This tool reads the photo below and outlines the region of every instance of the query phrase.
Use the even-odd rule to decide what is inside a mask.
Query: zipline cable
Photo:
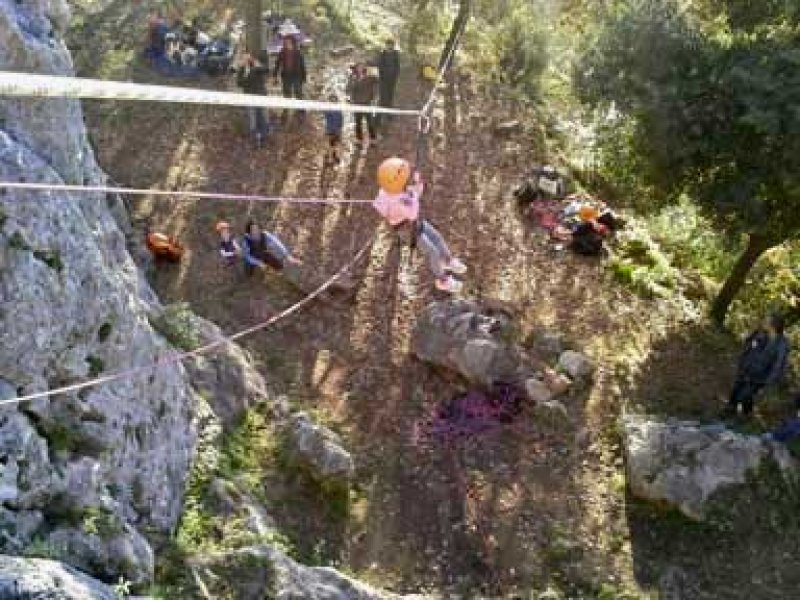
[[[372,236],[362,247],[353,258],[316,289],[300,301],[267,320],[231,335],[209,343],[193,350],[169,355],[151,364],[135,367],[79,383],[47,391],[34,393],[20,397],[0,400],[0,407],[13,405],[63,394],[76,392],[103,384],[130,378],[140,375],[165,366],[174,365],[185,360],[203,355],[268,327],[302,309],[326,291],[360,261],[374,242],[376,236]]]
[[[95,79],[0,71],[0,96],[60,98],[130,100],[264,108],[271,109],[285,108],[308,111],[331,111],[408,116],[418,116],[419,110],[386,108],[374,106],[306,100],[288,99],[281,96],[267,96],[180,87],[99,80]]]
[[[185,191],[175,191],[143,188],[131,188],[108,186],[85,186],[61,184],[17,182],[0,182],[0,189],[13,189],[39,191],[54,191],[92,193],[103,193],[133,195],[145,195],[175,197],[180,196],[205,199],[213,199],[250,202],[284,203],[289,204],[321,204],[325,205],[346,204],[370,204],[372,200],[356,199],[297,198],[272,197],[268,196],[224,193]]]

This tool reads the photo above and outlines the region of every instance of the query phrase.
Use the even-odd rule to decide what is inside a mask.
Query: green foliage
[[[188,352],[198,347],[201,342],[199,333],[195,325],[194,315],[187,303],[176,303],[166,307],[160,315],[149,320],[154,329],[162,335],[175,347]]]
[[[60,253],[56,250],[35,250],[32,255],[37,259],[43,262],[50,268],[60,273],[63,271],[64,265],[61,259]]]
[[[123,532],[123,528],[118,517],[112,513],[97,507],[88,507],[82,511],[81,528],[84,532],[107,540],[119,535]]]
[[[32,558],[39,558],[53,560],[58,560],[61,556],[59,550],[55,545],[41,537],[35,537],[25,548],[23,554],[25,557]]]
[[[9,246],[13,249],[19,250],[26,251],[31,249],[19,231],[15,231],[9,239]]]
[[[90,378],[95,378],[102,374],[105,370],[105,366],[104,361],[100,358],[94,355],[90,355],[85,359],[89,366],[89,370],[88,374]]]
[[[638,293],[646,296],[669,297],[676,286],[678,275],[671,265],[669,260],[652,240],[644,229],[632,227],[632,223],[629,228],[620,234],[614,257],[609,263],[609,267],[615,278],[622,284],[630,287]]]
[[[113,324],[107,321],[102,324],[98,330],[97,334],[97,338],[100,343],[107,341],[111,334],[113,329]]]

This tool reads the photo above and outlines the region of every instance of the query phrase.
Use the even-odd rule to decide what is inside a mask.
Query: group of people
[[[236,70],[237,84],[244,93],[266,95],[267,80],[271,73],[276,85],[280,78],[283,96],[287,98],[303,99],[307,75],[305,58],[296,35],[283,35],[281,48],[274,61],[274,66],[270,68],[270,54],[263,50],[258,56],[245,52]],[[351,104],[389,108],[393,106],[396,87],[400,72],[400,56],[393,39],[388,39],[385,46],[372,63],[360,62],[351,65],[344,99],[339,91],[329,91],[325,99],[333,104],[348,100]],[[324,113],[324,126],[328,144],[325,163],[338,165],[345,121],[343,111],[332,110]],[[383,121],[380,116],[370,113],[356,113],[354,117],[356,139],[359,144],[363,142],[366,134],[370,142],[376,141],[379,128]],[[249,131],[257,146],[262,146],[269,132],[269,120],[263,108],[248,108],[248,125]],[[282,121],[287,121],[288,112],[284,111]],[[298,111],[301,122],[304,118],[304,111]]]
[[[145,56],[153,66],[163,71],[166,69],[170,74],[191,74],[202,70],[211,75],[221,74],[229,68],[233,52],[230,42],[221,38],[213,39],[206,33],[202,31],[197,20],[186,23],[177,17],[171,24],[157,11],[148,18],[148,23]]]
[[[228,266],[234,266],[238,261],[242,261],[246,273],[250,275],[257,270],[264,270],[268,267],[280,271],[288,264],[302,264],[294,255],[278,236],[261,228],[255,221],[249,220],[239,243],[234,235],[230,223],[222,221],[216,224],[216,230],[219,236],[219,252],[224,263]]]

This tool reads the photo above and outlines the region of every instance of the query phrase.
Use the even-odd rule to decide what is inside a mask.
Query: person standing
[[[784,319],[778,315],[772,315],[763,326],[752,333],[746,340],[739,361],[736,380],[725,413],[729,415],[734,415],[741,404],[743,415],[748,416],[752,414],[756,396],[769,386],[777,384],[783,376],[787,365],[790,348],[784,333]]]
[[[363,63],[359,63],[354,66],[351,73],[347,88],[349,97],[352,104],[369,106],[374,103],[377,90],[377,81],[375,77],[369,74],[367,65]],[[375,141],[377,137],[375,125],[375,115],[371,113],[355,113],[354,117],[355,121],[356,138],[358,143],[363,142],[363,124],[365,120],[371,142]]]
[[[237,85],[245,94],[266,95],[266,79],[268,72],[268,66],[257,60],[250,53],[245,53],[243,57],[243,64],[237,69]],[[259,107],[247,107],[250,134],[254,137],[257,147],[262,147],[268,133],[268,127],[264,109]],[[269,58],[264,56],[265,60]]]
[[[283,35],[282,47],[277,56],[274,71],[274,78],[277,83],[278,76],[281,78],[283,95],[287,98],[303,99],[303,87],[306,81],[306,67],[304,57],[298,46],[296,37],[292,35]],[[305,114],[301,111],[301,118]],[[284,113],[284,120],[288,114]]]
[[[392,108],[394,104],[394,98],[396,86],[399,77],[400,69],[400,61],[399,54],[394,39],[390,38],[386,40],[385,48],[380,52],[377,60],[377,64],[379,75],[379,106],[385,108]],[[379,114],[378,119],[379,125],[383,118]],[[390,118],[387,116],[386,121]]]

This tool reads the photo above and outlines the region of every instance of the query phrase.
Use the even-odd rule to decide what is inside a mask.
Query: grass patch
[[[56,250],[35,250],[32,255],[38,260],[46,264],[50,268],[60,273],[64,270],[64,265],[60,255],[60,252]]]
[[[195,317],[187,303],[178,303],[167,306],[160,315],[150,318],[151,326],[175,347],[185,351],[190,351],[198,347],[201,343],[200,335],[195,325]]]
[[[85,359],[89,367],[88,374],[90,378],[95,378],[102,374],[105,370],[105,365],[103,360],[98,357],[94,355],[90,355]]]

